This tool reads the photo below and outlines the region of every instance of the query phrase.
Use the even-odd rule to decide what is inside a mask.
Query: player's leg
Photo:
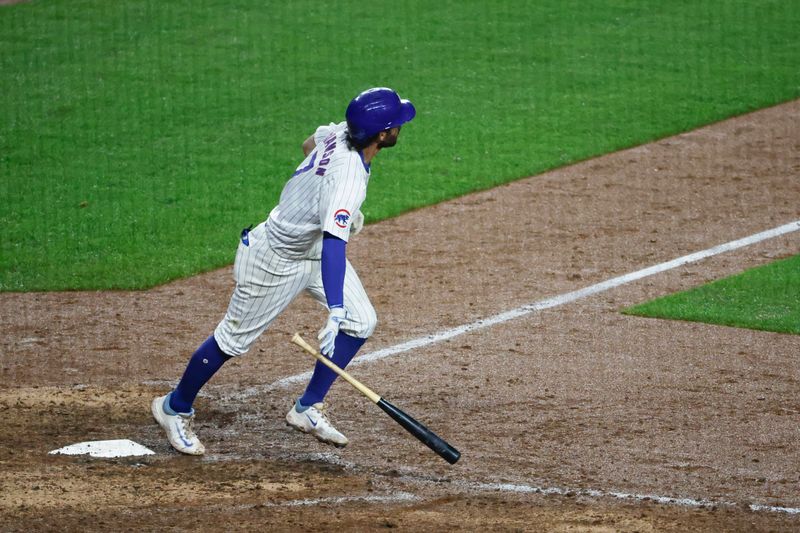
[[[277,317],[308,285],[317,273],[315,267],[318,262],[303,260],[289,260],[270,252],[264,263],[256,267],[256,274],[250,274],[251,281],[243,283],[238,282],[225,316],[215,330],[214,335],[221,349],[227,354],[235,357],[246,354],[254,342]]]
[[[348,313],[335,340],[335,346],[332,361],[341,368],[345,368],[350,362],[374,330],[377,322],[376,313],[356,272],[348,261],[345,274],[344,293],[344,306]],[[338,375],[321,363],[317,362],[307,388],[287,416],[287,422],[294,427],[305,432],[311,433],[320,440],[339,446],[347,445],[347,439],[332,426],[322,410],[324,399]],[[321,278],[307,288],[314,298],[322,304],[327,305]]]
[[[191,420],[194,413],[192,405],[199,391],[229,358],[246,353],[258,337],[268,326],[314,278],[314,262],[304,261],[291,261],[276,255],[269,247],[263,237],[262,228],[258,227],[248,235],[244,235],[237,252],[234,270],[236,285],[225,316],[216,329],[213,335],[204,342],[192,356],[176,389],[164,397],[158,398],[152,403],[153,414],[166,431],[172,445],[181,452],[198,455],[203,453],[203,447],[191,429]]]
[[[165,410],[177,413],[191,413],[193,403],[199,391],[205,384],[222,366],[228,360],[233,357],[222,351],[214,336],[212,335],[204,341],[191,357],[179,383],[169,396]]]

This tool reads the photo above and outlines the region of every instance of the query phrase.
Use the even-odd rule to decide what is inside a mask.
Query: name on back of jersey
[[[330,156],[333,152],[336,146],[336,133],[332,131],[323,141],[324,148],[322,158],[319,162],[318,167],[315,174],[319,176],[324,176],[327,169],[327,166],[330,162]]]

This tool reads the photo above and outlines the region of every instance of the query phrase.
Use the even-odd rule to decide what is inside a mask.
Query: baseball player
[[[365,199],[372,160],[381,150],[395,145],[402,125],[415,117],[415,107],[390,88],[373,88],[359,94],[347,106],[344,122],[319,127],[302,145],[305,158],[284,187],[279,202],[266,220],[251,230],[243,230],[234,263],[235,288],[225,316],[208,339],[193,354],[177,387],[169,393],[153,400],[151,408],[154,417],[166,432],[170,444],[181,453],[201,456],[205,449],[192,428],[194,413],[192,405],[198,392],[228,359],[245,354],[275,318],[305,289],[328,310],[328,317],[318,336],[320,352],[344,369],[373,332],[377,321],[375,312],[355,270],[346,258],[346,243],[364,221],[359,209]],[[304,394],[297,399],[285,418],[289,425],[324,442],[343,448],[349,440],[331,424],[323,409],[323,401],[337,375],[318,361]]]

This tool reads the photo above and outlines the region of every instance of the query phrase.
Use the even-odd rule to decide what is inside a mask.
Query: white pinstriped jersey
[[[245,354],[255,341],[272,322],[302,291],[306,291],[323,306],[327,306],[321,274],[321,253],[323,230],[345,240],[349,238],[351,217],[360,207],[365,198],[370,172],[358,152],[349,150],[345,138],[346,122],[318,127],[314,136],[316,147],[306,158],[285,186],[278,205],[266,221],[253,228],[239,244],[234,265],[235,288],[225,316],[216,328],[214,336],[224,353],[234,356]],[[343,293],[347,316],[339,330],[358,338],[369,338],[378,322],[375,311],[354,268],[348,261],[346,265]]]
[[[351,219],[365,199],[369,176],[369,167],[364,163],[360,153],[349,149],[346,140],[346,122],[319,127],[314,134],[316,146],[299,167],[282,191],[279,204],[272,210],[266,223],[266,231],[272,247],[279,254],[288,258],[319,259],[321,255],[323,231],[347,241],[349,237]]]

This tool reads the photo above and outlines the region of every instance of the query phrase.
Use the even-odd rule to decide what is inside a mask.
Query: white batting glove
[[[320,353],[329,358],[333,357],[334,351],[335,338],[338,334],[340,325],[347,317],[347,311],[343,308],[339,307],[330,309],[329,315],[326,324],[320,331],[318,337],[320,344]]]
[[[362,212],[358,210],[353,217],[351,223],[351,235],[354,236],[361,232],[363,228],[364,222],[364,216]]]

